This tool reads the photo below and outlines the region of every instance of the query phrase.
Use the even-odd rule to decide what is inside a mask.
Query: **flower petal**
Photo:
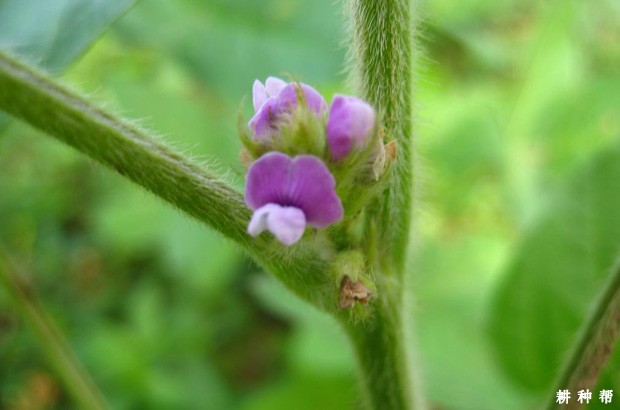
[[[265,84],[266,90],[268,96],[277,96],[281,91],[287,84],[286,82],[279,78],[275,77],[268,77]]]
[[[272,137],[278,134],[278,129],[282,123],[287,121],[287,116],[293,113],[298,103],[298,91],[300,86],[303,94],[307,107],[318,116],[327,111],[327,105],[321,95],[313,88],[305,84],[297,83],[287,83],[276,77],[268,77],[264,86],[260,81],[256,80],[253,86],[253,102],[255,114],[248,123],[248,127],[252,130],[255,139],[261,141],[267,141]]]
[[[306,228],[306,219],[302,210],[295,207],[280,207],[278,206],[269,213],[267,220],[267,226],[270,232],[274,234],[279,241],[286,245],[292,245],[301,239]]]
[[[316,90],[312,87],[302,83],[302,87],[308,108],[317,115],[321,115],[327,111],[327,104],[321,94]]]
[[[273,122],[274,114],[273,112],[277,102],[275,97],[269,97],[262,105],[248,123],[248,126],[252,132],[255,139],[261,141],[266,141],[276,132],[275,127]]]
[[[267,218],[269,214],[273,207],[277,207],[279,205],[271,204],[267,204],[260,208],[255,211],[254,212],[248,226],[247,230],[250,235],[254,237],[260,235],[263,231],[267,229]]]
[[[278,96],[278,105],[277,112],[291,111],[295,109],[298,103],[297,92],[300,85],[308,108],[318,116],[327,111],[327,105],[323,97],[313,88],[305,84],[297,83],[291,83],[284,87]]]
[[[284,244],[289,246],[300,240],[306,228],[306,220],[303,211],[295,207],[282,206],[270,203],[263,206],[255,211],[251,220],[248,226],[248,232],[253,236],[257,236],[266,229],[273,233],[276,238]]]
[[[253,104],[255,112],[257,112],[268,98],[268,93],[265,87],[259,80],[255,80],[253,84]]]
[[[286,190],[288,185],[290,170],[293,159],[286,155],[278,152],[271,152],[264,155],[256,161],[249,167],[246,181],[245,200],[249,208],[255,210],[269,203],[276,203],[282,205],[290,205],[287,203]]]
[[[375,118],[375,114],[373,108],[368,104],[362,100],[355,97],[351,97],[336,95],[332,102],[326,129],[326,134],[327,140],[333,159],[338,159],[349,154],[352,148],[362,146],[366,143],[374,126]]]
[[[293,207],[298,208],[304,213],[306,222],[311,226],[317,228],[324,228],[335,222],[339,221],[343,216],[343,208],[340,200],[335,191],[335,180],[323,162],[317,157],[309,155],[298,156],[293,159],[286,155],[278,152],[271,152],[266,154],[252,164],[248,171],[245,194],[245,199],[247,206],[256,211],[267,204],[277,204],[284,207]],[[256,226],[261,226],[257,219]]]
[[[316,228],[323,228],[342,219],[344,211],[340,200],[335,191],[335,179],[321,160],[314,156],[308,155],[296,156],[293,162],[287,189],[288,204],[295,206],[303,210],[308,224]]]

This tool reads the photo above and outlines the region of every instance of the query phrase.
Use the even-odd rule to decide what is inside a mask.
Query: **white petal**
[[[279,78],[275,77],[268,77],[265,84],[266,91],[268,96],[277,96],[280,92],[287,84],[286,82]]]
[[[253,106],[256,113],[264,103],[267,100],[268,96],[266,88],[259,80],[255,80],[253,84]]]
[[[265,230],[270,230],[279,241],[288,246],[292,245],[301,239],[306,227],[306,219],[302,210],[295,207],[290,207],[269,203],[257,209],[254,213],[248,226],[248,233],[255,237]]]
[[[276,237],[282,243],[289,246],[300,240],[306,228],[306,219],[302,210],[295,207],[279,207],[268,214],[267,221],[267,227]]]
[[[274,204],[266,204],[255,211],[249,223],[247,231],[251,236],[256,237],[265,230],[268,229],[267,224],[267,220],[269,213],[273,208],[278,206]]]

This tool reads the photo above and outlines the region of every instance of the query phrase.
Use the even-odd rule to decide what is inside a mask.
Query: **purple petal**
[[[254,139],[261,141],[267,141],[273,134],[276,131],[274,123],[274,110],[277,104],[276,97],[269,97],[262,105],[248,123],[248,126],[253,133]]]
[[[288,205],[286,202],[286,189],[289,179],[290,170],[293,160],[287,155],[277,152],[271,152],[264,155],[256,161],[249,167],[246,181],[245,200],[249,208],[255,210],[269,203],[276,203],[282,205]]]
[[[321,115],[328,110],[327,104],[321,94],[313,88],[305,84],[302,84],[302,87],[308,108],[317,115]]]
[[[265,86],[258,80],[255,81],[253,87],[253,101],[255,114],[248,123],[249,128],[252,130],[254,138],[263,141],[267,141],[272,137],[278,133],[278,129],[280,124],[287,119],[287,115],[292,114],[298,103],[298,97],[297,93],[300,86],[308,108],[318,116],[327,111],[327,105],[321,95],[314,89],[306,84],[296,83],[287,83],[280,79],[275,77],[267,78]]]
[[[363,146],[367,141],[374,126],[375,118],[375,114],[373,108],[368,104],[362,100],[355,97],[351,97],[336,95],[332,102],[326,129],[326,133],[327,141],[334,159],[338,159],[349,154],[352,148]]]
[[[303,155],[294,158],[288,184],[288,195],[289,203],[303,210],[308,224],[316,228],[323,228],[343,218],[343,208],[340,200],[335,191],[335,179],[321,160],[315,156]]]
[[[253,105],[256,113],[268,98],[268,93],[265,86],[258,80],[255,80],[253,84]]]
[[[297,242],[302,237],[306,227],[306,219],[302,210],[295,207],[282,206],[270,203],[263,206],[255,211],[248,226],[248,233],[255,237],[265,230],[268,230],[274,234],[279,241],[286,245],[291,245]]]
[[[277,152],[272,152],[265,155],[253,163],[248,170],[245,195],[246,204],[255,211],[259,208],[270,203],[284,206],[295,207],[302,210],[309,225],[318,228],[324,228],[335,222],[339,221],[343,216],[343,210],[342,205],[335,191],[335,180],[323,162],[317,157],[308,155],[298,156],[293,159],[284,154]]]
[[[298,88],[300,85],[308,108],[318,116],[323,114],[327,109],[327,105],[323,97],[313,88],[305,84],[294,83],[290,83],[283,89],[278,96],[278,110],[290,112],[296,108],[298,102],[297,93]]]
[[[268,77],[265,84],[268,96],[277,96],[281,91],[287,84],[287,83],[279,78],[275,77]]]

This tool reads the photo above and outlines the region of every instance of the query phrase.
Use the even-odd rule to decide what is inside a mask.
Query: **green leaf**
[[[541,392],[552,383],[592,303],[599,292],[620,249],[620,150],[620,146],[614,146],[599,153],[581,167],[557,197],[549,211],[530,231],[507,270],[493,301],[490,328],[498,359],[514,381],[533,392]]]
[[[132,5],[137,0],[117,0],[113,1],[103,0],[2,0],[0,4],[0,48],[7,50],[25,57],[54,72],[64,68],[73,61],[97,39],[105,29]]]
[[[22,56],[53,72],[61,71],[77,58],[99,37],[106,28],[138,0],[53,0],[0,0],[0,48]],[[0,112],[0,132],[8,121],[6,114]]]

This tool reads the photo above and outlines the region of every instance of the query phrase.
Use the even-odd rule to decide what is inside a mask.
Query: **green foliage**
[[[5,0],[0,3],[0,48],[19,54],[55,73],[66,67],[88,48],[107,28],[110,24],[122,15],[137,0],[118,0],[114,1],[98,0],[57,0],[50,2],[43,0]]]
[[[460,2],[441,0],[420,3],[426,18],[418,25],[428,57],[419,74],[415,100],[422,110],[415,124],[422,156],[418,234],[416,257],[411,266],[419,366],[431,405],[442,409],[533,409],[549,399],[549,387],[593,298],[602,284],[617,222],[603,223],[611,215],[615,180],[605,178],[618,168],[606,162],[616,156],[620,132],[619,15],[614,0],[593,3],[471,0]],[[360,396],[355,386],[353,353],[340,329],[325,315],[301,302],[244,258],[230,243],[115,175],[25,125],[14,122],[0,136],[0,237],[26,266],[42,301],[114,408],[190,408],[239,409],[284,408],[357,408]],[[289,73],[327,94],[342,90],[343,33],[337,4],[331,1],[148,1],[141,2],[109,30],[63,77],[129,117],[138,118],[182,151],[225,172],[238,187],[244,173],[237,160],[236,121],[241,97],[249,95],[253,79]],[[71,408],[72,403],[4,293],[0,291],[0,406],[43,403],[50,408]],[[524,249],[541,258],[543,249],[556,259],[560,247],[576,251],[557,264],[544,259],[521,278],[513,277],[515,266],[531,266]],[[513,322],[496,319],[526,302],[555,313],[550,317],[539,311]],[[600,386],[617,386],[618,353]],[[529,360],[508,360],[506,356],[520,348],[519,339]],[[585,198],[609,201],[609,208],[575,198],[581,189]],[[560,311],[544,301],[561,301],[567,309]],[[560,226],[559,220],[572,214],[576,219]],[[600,229],[578,237],[585,227]],[[585,251],[592,265],[576,256]],[[523,380],[528,373],[541,384]],[[585,269],[578,273],[567,261]],[[572,279],[559,277],[566,271]]]
[[[137,0],[118,0],[113,2],[104,0],[57,0],[53,2],[42,0],[5,0],[0,3],[0,49],[9,50],[20,55],[53,72],[57,72],[64,69],[90,46],[112,22],[121,16]],[[6,117],[0,112],[0,128],[7,122]]]
[[[327,1],[309,2],[294,0],[267,0],[259,2],[244,0],[219,0],[206,2],[201,0],[187,0],[173,4],[164,0],[156,0],[143,3],[119,22],[117,30],[122,37],[122,42],[134,47],[156,49],[158,57],[167,56],[174,60],[185,70],[225,101],[236,105],[242,96],[251,96],[251,85],[255,78],[263,81],[270,75],[289,77],[311,84],[336,82],[342,69],[344,50],[339,44],[344,32],[341,26],[341,16],[337,6]],[[230,130],[234,129],[235,121],[229,123]]]
[[[571,179],[567,187],[559,193],[549,206],[548,214],[535,225],[523,241],[494,297],[492,308],[491,327],[494,344],[503,366],[518,383],[536,393],[545,393],[556,377],[556,369],[560,368],[575,336],[601,290],[618,255],[620,240],[620,185],[620,147],[612,146],[587,162]]]

